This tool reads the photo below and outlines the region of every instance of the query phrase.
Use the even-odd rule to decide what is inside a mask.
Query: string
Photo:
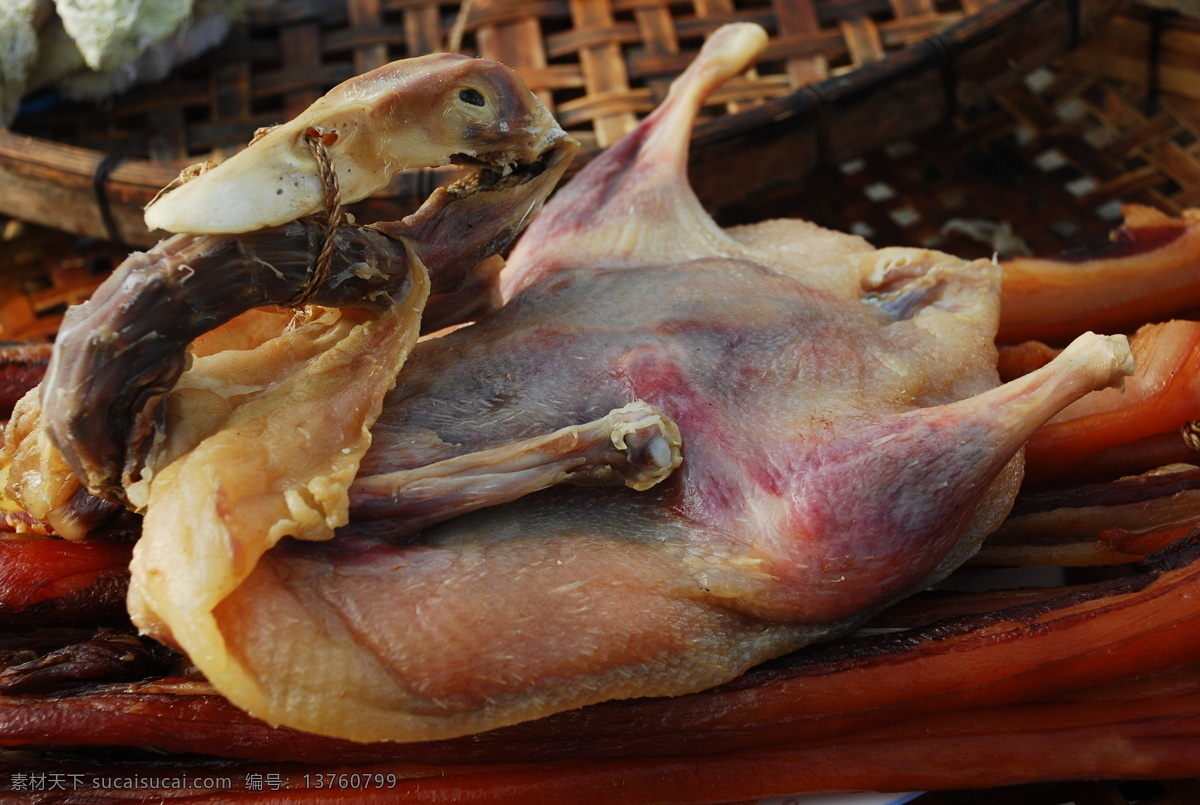
[[[326,225],[322,244],[308,281],[291,305],[298,307],[308,304],[328,278],[333,261],[336,231],[344,219],[338,180],[328,148],[338,138],[335,132],[326,132],[316,127],[311,127],[304,132],[305,141],[318,165],[319,177],[325,192]]]

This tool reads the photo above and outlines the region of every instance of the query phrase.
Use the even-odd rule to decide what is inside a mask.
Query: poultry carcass
[[[1084,335],[1044,368],[1001,386],[995,369],[999,267],[918,249],[876,249],[861,239],[792,220],[722,231],[704,212],[685,180],[689,128],[710,91],[751,63],[766,43],[761,28],[739,24],[717,32],[659,109],[576,177],[532,224],[501,275],[504,305],[470,325],[392,354],[404,364],[364,447],[339,434],[340,412],[352,404],[335,383],[313,384],[311,357],[272,337],[197,359],[169,396],[170,419],[145,473],[122,475],[146,508],[129,601],[134,620],[147,632],[181,647],[226,697],[266,721],[357,740],[417,740],[471,733],[607,699],[685,693],[727,681],[757,662],[852,629],[877,610],[942,578],[973,553],[1011,507],[1021,476],[1021,446],[1032,431],[1064,406],[1095,389],[1118,383],[1132,368],[1124,338]],[[224,426],[196,428],[215,389],[239,388],[285,353],[296,361],[298,382],[279,382],[249,401],[224,397],[232,411]],[[296,466],[311,467],[327,500],[346,497],[347,525],[335,505],[306,520],[315,491],[277,483]],[[354,366],[383,352],[366,339],[331,362]],[[289,440],[270,426],[281,415],[294,436]],[[384,372],[363,387],[387,388]]]

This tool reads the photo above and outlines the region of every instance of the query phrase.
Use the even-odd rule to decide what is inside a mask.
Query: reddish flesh
[[[845,642],[780,660],[720,689],[674,699],[602,705],[473,738],[409,746],[351,744],[268,727],[242,714],[218,696],[133,687],[58,698],[11,697],[0,702],[0,744],[144,745],[262,759],[292,758],[316,765],[303,770],[317,774],[335,754],[342,763],[381,762],[407,779],[400,787],[356,796],[357,801],[460,801],[519,802],[724,801],[826,788],[931,788],[1005,784],[1049,777],[1195,775],[1200,724],[1200,604],[1194,600],[1200,561],[1088,589],[990,599],[991,606],[1010,605],[1001,615],[963,603],[961,619],[930,624],[931,605],[920,633]],[[1127,394],[1121,404],[1087,414],[1113,418],[1130,409],[1151,428],[1171,419],[1196,393],[1171,381],[1164,391]],[[1106,267],[1135,254],[1151,255],[1175,248],[1185,233],[1164,224],[1132,230],[1128,241],[1097,259]],[[1055,458],[1074,451],[1082,466],[1093,462],[1096,434],[1086,417],[1078,417],[1069,439],[1051,450]],[[1112,528],[1101,535],[1123,550],[1149,550],[1181,535],[1183,525],[1138,536]],[[256,801],[325,801],[328,791],[245,794]],[[1174,350],[1162,376],[1186,377],[1197,356]],[[57,594],[87,589],[86,574],[75,573],[46,586]],[[1174,674],[1127,684],[1121,680],[1187,663]],[[1062,692],[1107,682],[1109,687],[1076,694]],[[1119,441],[1097,449],[1110,452],[1125,445]]]
[[[1031,339],[1062,344],[1083,331],[1127,332],[1144,322],[1161,320],[1200,306],[1200,211],[1190,209],[1175,219],[1149,207],[1131,205],[1125,208],[1126,222],[1108,246],[1067,258],[1016,258],[1005,262],[998,342],[1010,344]]]
[[[1194,665],[1183,671],[1018,706],[976,709],[917,718],[883,729],[827,741],[816,740],[706,756],[455,766],[396,763],[302,767],[260,764],[171,770],[174,776],[207,774],[231,776],[236,788],[220,801],[278,803],[343,801],[345,791],[315,788],[311,780],[340,774],[395,775],[394,782],[355,790],[354,801],[369,803],[415,802],[560,803],[724,803],[817,790],[866,789],[885,791],[947,789],[1015,784],[1053,777],[1064,779],[1178,778],[1194,774],[1196,747],[1200,734],[1200,673]],[[193,796],[209,802],[214,791],[142,790],[134,792],[94,792],[97,801],[156,801]],[[102,774],[163,776],[162,767],[106,767],[101,774],[94,766],[57,764],[54,772],[82,774],[85,782]],[[244,791],[240,785],[249,771],[278,775],[290,784],[287,790]]]
[[[1021,494],[1005,523],[986,540],[974,563],[1019,566],[1079,566],[1114,565],[1137,561],[1187,536],[1200,522],[1200,469],[1179,465],[1115,480]]]
[[[0,622],[27,624],[43,621],[71,622],[80,620],[91,622],[123,611],[132,544],[125,542],[105,542],[77,543],[45,537],[21,538],[13,536],[7,539],[0,539]]]
[[[1026,481],[1032,483],[1091,476],[1097,458],[1143,439],[1174,431],[1184,424],[1200,418],[1200,322],[1177,320],[1143,327],[1130,339],[1138,369],[1126,382],[1124,392],[1105,390],[1069,407],[1035,433],[1026,446]]]
[[[11,416],[13,407],[20,398],[40,381],[45,372],[50,356],[50,344],[23,344],[15,346],[0,346],[0,422]]]
[[[1055,696],[1039,702],[918,715],[892,725],[831,738],[813,738],[747,749],[722,748],[721,754],[560,760],[550,762],[435,764],[402,760],[361,765],[346,757],[338,766],[240,765],[206,768],[240,782],[248,771],[275,773],[290,784],[288,790],[252,792],[235,787],[228,800],[263,802],[320,802],[336,800],[338,793],[304,785],[306,780],[330,773],[395,775],[394,782],[356,791],[356,802],[415,802],[566,803],[721,802],[819,790],[862,788],[885,791],[1006,785],[1048,778],[1173,778],[1195,774],[1195,742],[1200,739],[1200,669],[1194,664],[1172,671]],[[187,792],[146,789],[101,801],[159,801],[160,797],[189,796]],[[95,766],[57,764],[53,771],[98,777]],[[153,770],[135,766],[106,769],[105,773],[133,775]],[[184,764],[170,770],[174,776],[203,773]],[[189,792],[202,798],[214,792]]]
[[[913,633],[857,639],[803,652],[752,671],[739,681],[708,692],[672,699],[652,699],[604,704],[465,739],[414,744],[355,744],[265,727],[214,695],[178,695],[169,687],[122,688],[48,699],[11,697],[0,702],[0,729],[4,745],[71,744],[99,746],[152,744],[165,750],[205,752],[258,760],[289,760],[323,763],[334,753],[344,763],[389,762],[463,764],[600,760],[638,764],[641,758],[674,755],[708,756],[716,744],[725,754],[812,742],[973,707],[999,707],[1162,671],[1200,660],[1200,601],[1191,591],[1200,578],[1200,544],[1173,550],[1162,570],[1066,592],[1056,599],[1033,601],[1004,610],[936,622]]]

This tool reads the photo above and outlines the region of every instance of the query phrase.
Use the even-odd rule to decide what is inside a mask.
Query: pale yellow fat
[[[156,457],[163,465],[151,465],[143,532],[133,555],[129,608],[135,623],[145,632],[179,646],[223,695],[250,712],[269,713],[273,706],[256,679],[241,665],[222,633],[213,610],[250,575],[262,555],[284,537],[323,541],[348,519],[348,488],[371,441],[370,430],[382,407],[382,401],[418,336],[420,316],[430,287],[423,266],[413,269],[414,291],[404,303],[373,319],[352,311],[317,309],[308,322],[289,328],[254,348],[256,366],[270,366],[273,379],[260,378],[258,392],[229,380],[227,406],[213,405],[212,391],[225,385],[223,374],[245,362],[235,353],[222,353],[196,360],[171,400],[171,417],[179,433],[168,433]]]

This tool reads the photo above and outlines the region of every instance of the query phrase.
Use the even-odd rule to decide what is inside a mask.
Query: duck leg
[[[845,431],[825,442],[793,441],[791,462],[797,470],[790,484],[776,494],[778,500],[792,502],[777,518],[762,523],[751,551],[766,558],[761,569],[772,581],[730,602],[738,611],[767,619],[822,623],[842,619],[878,608],[939,581],[976,552],[984,537],[996,529],[1008,512],[1022,473],[1021,447],[1032,433],[1060,410],[1094,390],[1120,385],[1134,370],[1127,338],[1088,333],[1072,342],[1054,361],[1033,373],[983,393],[955,402],[901,413]],[[769,502],[751,497],[743,506],[767,510]]]
[[[358,478],[350,489],[350,514],[354,520],[395,519],[392,537],[404,537],[424,527],[472,511],[510,501],[557,484],[588,486],[624,486],[643,491],[665,479],[681,463],[681,436],[673,421],[640,400],[586,424],[564,428],[546,435],[512,441],[417,468]]]

